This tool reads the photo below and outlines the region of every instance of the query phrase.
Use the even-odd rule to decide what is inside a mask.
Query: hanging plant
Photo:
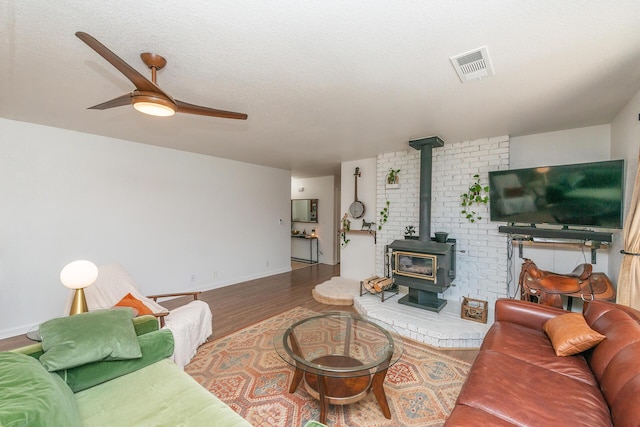
[[[341,220],[342,224],[342,226],[340,230],[341,246],[341,247],[345,247],[350,241],[350,239],[347,239],[347,232],[350,231],[351,222],[348,218],[348,214],[346,213],[345,213]]]
[[[400,171],[400,169],[394,170],[391,167],[387,176],[387,184],[397,184],[399,180],[399,178],[398,174]]]
[[[473,224],[476,220],[481,220],[482,218],[476,211],[472,210],[472,206],[476,205],[487,204],[489,200],[488,191],[489,193],[489,186],[482,186],[480,183],[480,174],[476,174],[472,177],[475,179],[474,183],[470,186],[467,192],[461,194],[461,206],[463,207],[461,214]]]
[[[388,217],[389,211],[390,201],[386,199],[386,205],[380,212],[380,218],[378,226],[378,231],[382,230],[383,225],[388,221]]]

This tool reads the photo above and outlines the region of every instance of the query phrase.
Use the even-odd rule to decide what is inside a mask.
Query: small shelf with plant
[[[390,168],[388,173],[386,177],[386,188],[389,189],[395,189],[400,188],[399,177],[399,175],[400,169],[396,169]]]
[[[349,234],[367,234],[373,236],[374,240],[374,244],[377,242],[376,231],[371,229],[371,226],[375,224],[374,222],[368,222],[365,220],[363,220],[363,224],[361,230],[351,230],[351,222],[348,218],[348,214],[345,213],[341,221],[342,226],[339,231],[340,235],[340,239],[341,247],[344,248],[351,240],[346,236]]]

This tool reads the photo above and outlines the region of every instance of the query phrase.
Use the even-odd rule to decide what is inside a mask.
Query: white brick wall
[[[497,231],[498,224],[489,222],[488,206],[479,207],[482,219],[471,223],[461,215],[460,196],[473,182],[473,176],[479,173],[482,185],[488,185],[488,171],[506,169],[509,165],[509,136],[454,143],[445,143],[443,147],[433,148],[433,166],[431,234],[437,231],[444,231],[457,241],[456,276],[454,283],[441,297],[452,300],[459,300],[464,296],[488,301],[491,308],[496,299],[507,296],[507,238]],[[386,200],[391,201],[388,221],[378,232],[376,250],[376,274],[384,275],[384,247],[396,239],[403,239],[405,226],[414,225],[419,234],[419,174],[420,152],[410,148],[406,151],[382,154],[377,159],[377,221],[380,222],[380,211],[385,205]],[[386,176],[390,168],[400,169],[400,189],[386,189]]]

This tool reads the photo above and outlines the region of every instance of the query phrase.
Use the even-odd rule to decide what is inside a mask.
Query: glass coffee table
[[[344,405],[355,402],[365,397],[368,391],[372,390],[385,417],[390,419],[391,415],[383,385],[387,369],[399,360],[403,352],[402,338],[389,326],[356,313],[344,312],[327,312],[297,320],[281,329],[274,338],[274,347],[281,358],[296,369],[289,390],[293,394],[303,379],[306,390],[315,398],[320,400],[320,422],[325,423],[328,404]]]

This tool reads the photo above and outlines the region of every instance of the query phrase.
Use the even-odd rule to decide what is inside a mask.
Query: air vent
[[[454,67],[462,83],[481,79],[485,77],[493,75],[493,71],[487,48],[483,47],[449,58]]]

